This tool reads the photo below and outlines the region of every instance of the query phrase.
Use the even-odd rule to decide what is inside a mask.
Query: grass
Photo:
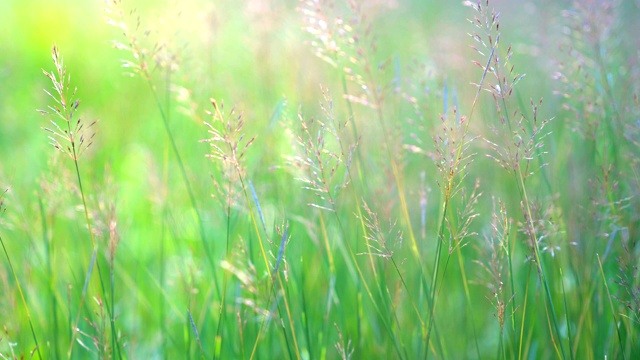
[[[235,2],[220,0],[213,5],[191,0],[176,5],[110,0],[99,9],[95,4],[32,7],[32,14],[12,2],[7,12],[43,20],[20,36],[37,39],[32,46],[1,44],[0,76],[17,91],[5,91],[2,110],[0,125],[0,239],[4,256],[0,264],[0,357],[10,359],[244,358],[335,359],[384,358],[411,359],[550,359],[637,358],[640,354],[640,302],[638,226],[640,180],[638,45],[634,33],[638,4],[609,1],[519,7],[503,1],[466,1],[461,3],[333,1]],[[52,24],[46,13],[58,13],[62,24]],[[16,69],[16,57],[26,60]]]

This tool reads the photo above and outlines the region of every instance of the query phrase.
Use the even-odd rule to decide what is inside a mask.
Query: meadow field
[[[0,2],[0,184],[0,359],[640,359],[640,41],[639,0],[532,1],[342,0],[92,0],[5,0]]]

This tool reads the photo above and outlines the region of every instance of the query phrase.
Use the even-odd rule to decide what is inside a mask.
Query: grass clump
[[[17,84],[49,89],[36,98],[48,122],[43,127],[54,152],[43,152],[44,133],[29,131],[29,120],[12,126],[0,122],[0,150],[16,147],[15,156],[1,153],[0,182],[13,184],[0,195],[0,241],[4,255],[0,268],[1,358],[148,358],[429,359],[635,358],[639,356],[640,304],[638,225],[640,217],[638,63],[634,38],[613,35],[635,25],[626,15],[640,12],[635,4],[611,1],[516,6],[484,0],[426,6],[420,1],[301,1],[297,3],[215,1],[215,6],[194,0],[174,6],[107,0],[107,22],[92,22],[87,31],[113,39],[114,48],[97,74],[86,67],[99,60],[73,41],[65,44],[66,63],[56,45],[52,50],[53,70]],[[15,102],[0,115],[11,116],[10,108],[27,117],[34,107]],[[108,48],[105,42],[94,41],[92,46]]]

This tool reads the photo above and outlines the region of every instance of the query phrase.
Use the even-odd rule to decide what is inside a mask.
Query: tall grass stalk
[[[120,0],[109,0],[105,10],[110,17],[108,20],[109,24],[118,28],[123,32],[124,42],[115,41],[114,46],[119,49],[129,51],[133,57],[134,61],[123,60],[123,66],[142,78],[148,86],[161,117],[163,126],[167,135],[171,149],[177,162],[181,177],[184,183],[198,229],[201,241],[212,275],[216,292],[220,295],[220,289],[217,278],[213,255],[207,240],[201,214],[197,203],[195,194],[173,132],[170,123],[170,97],[167,95],[165,110],[152,73],[152,67],[147,56],[150,52],[152,56],[161,56],[167,54],[158,54],[159,51],[171,52],[156,43],[154,47],[155,52],[145,49],[139,40],[138,33],[140,25],[139,17],[133,31],[128,27],[132,24],[127,24]],[[164,65],[166,83],[168,93],[171,82],[171,74],[177,65],[171,62]],[[169,60],[174,56],[167,56]]]
[[[4,242],[2,236],[0,236],[0,244],[2,248],[8,263],[11,274],[14,280],[24,309],[26,314],[31,332],[35,345],[35,351],[38,355],[38,358],[42,359],[40,348],[32,320],[28,305],[18,278],[17,272],[15,270],[12,262]],[[0,196],[0,216],[4,215],[6,211],[4,195],[7,193],[8,189],[5,189]]]
[[[270,309],[270,304],[276,293],[276,278],[279,282],[280,288],[284,291],[283,285],[278,274],[278,269],[284,253],[284,245],[286,241],[286,230],[282,239],[275,267],[271,268],[263,242],[255,211],[258,211],[258,216],[267,237],[263,215],[254,188],[250,185],[254,201],[254,207],[248,194],[244,170],[242,162],[246,152],[256,139],[255,136],[245,141],[245,136],[242,132],[244,124],[244,120],[241,114],[237,115],[233,108],[228,115],[223,114],[224,104],[219,104],[216,100],[210,99],[213,111],[206,112],[213,120],[209,123],[205,122],[212,137],[204,140],[210,144],[212,150],[209,157],[222,162],[223,174],[227,177],[228,187],[226,196],[227,206],[227,257],[229,256],[230,240],[230,233],[231,203],[233,199],[233,184],[237,181],[240,186],[240,191],[246,204],[268,276],[272,284],[267,301],[267,309]],[[291,312],[287,298],[283,297],[286,312],[290,320],[291,331],[297,357],[300,353],[296,338],[294,325],[291,321]],[[254,345],[251,357],[253,356],[261,337],[268,316],[264,316],[262,321]],[[226,295],[226,284],[222,296],[222,302],[217,337],[220,336],[221,324],[224,318],[224,310]],[[284,338],[288,339],[285,331]]]
[[[42,196],[38,196],[38,207],[42,221],[42,230],[43,242],[45,243],[47,268],[50,275],[49,279],[49,290],[52,320],[53,329],[58,329],[58,310],[55,285],[56,279],[56,272],[55,272],[52,264],[54,260],[54,249],[47,225],[48,219],[45,213]],[[60,359],[60,350],[59,342],[55,341],[53,344],[53,352],[55,357]]]
[[[316,39],[310,43],[314,48],[317,56],[329,64],[341,70],[342,87],[354,133],[354,138],[358,139],[356,123],[352,102],[370,108],[383,135],[383,151],[386,155],[387,163],[392,173],[404,227],[409,236],[413,258],[422,273],[422,264],[420,251],[411,221],[399,161],[393,151],[394,146],[384,115],[385,99],[388,94],[389,86],[379,83],[374,69],[384,71],[386,63],[374,66],[373,54],[376,50],[376,46],[370,34],[370,28],[358,3],[350,2],[351,17],[348,22],[339,17],[333,18],[326,10],[332,5],[306,1],[301,10],[308,25],[305,29]],[[362,156],[359,149],[354,152],[359,160],[356,165],[360,182],[365,182],[362,168]],[[348,92],[347,78],[363,91],[356,93]],[[421,331],[426,344],[430,343],[425,335],[427,326],[423,322]],[[413,308],[416,303],[411,292],[404,283]],[[376,266],[370,254],[369,259],[374,275]],[[430,288],[423,274],[422,279],[425,288]],[[354,200],[357,205],[360,201],[354,189]],[[363,215],[358,204],[358,217],[363,220]],[[352,172],[348,170],[349,179],[352,179]],[[372,244],[366,239],[366,248]],[[398,275],[402,278],[401,272],[396,268]],[[380,287],[379,293],[384,294]],[[364,221],[361,225],[364,231]]]
[[[540,255],[538,234],[534,226],[534,219],[525,180],[533,171],[530,167],[532,154],[543,145],[542,140],[546,135],[541,132],[548,120],[538,122],[537,113],[538,106],[531,101],[533,112],[532,126],[527,130],[521,123],[527,122],[526,117],[515,124],[506,101],[511,96],[514,86],[525,76],[515,73],[509,61],[512,55],[512,49],[510,45],[503,58],[499,56],[492,56],[487,66],[477,65],[483,68],[483,77],[490,73],[494,78],[496,82],[490,85],[488,91],[492,94],[498,114],[502,123],[506,127],[503,138],[508,139],[514,136],[518,136],[512,145],[508,141],[502,145],[490,143],[500,158],[496,158],[499,164],[514,175],[520,197],[526,230],[533,259],[545,296],[545,309],[550,328],[550,339],[559,357],[566,358],[564,347],[558,324],[556,312],[543,261]],[[473,8],[477,14],[474,22],[482,34],[477,33],[471,36],[485,48],[489,44],[492,55],[498,50],[501,34],[499,30],[499,14],[493,10],[489,11],[489,1],[473,3],[468,0],[465,4]],[[481,55],[481,51],[474,47]]]
[[[287,240],[286,231],[282,239],[275,266],[271,267],[267,255],[258,223],[259,218],[262,224],[262,229],[266,228],[259,203],[252,187],[255,203],[253,207],[248,193],[244,169],[242,163],[246,151],[253,144],[255,137],[245,140],[245,136],[242,132],[244,121],[241,114],[237,115],[233,108],[228,115],[223,114],[223,104],[211,99],[212,111],[207,112],[213,121],[206,124],[212,137],[204,140],[210,144],[212,150],[209,157],[222,162],[223,174],[227,177],[228,189],[226,196],[227,206],[227,231],[230,231],[231,202],[233,197],[232,185],[236,181],[240,184],[239,188],[247,207],[267,273],[272,285],[267,298],[267,309],[271,308],[271,302],[276,296],[276,278],[283,292],[284,287],[278,274],[278,270],[284,254],[284,245]],[[284,298],[285,312],[289,319],[294,347],[298,358],[300,353],[295,332],[296,332],[292,319],[290,307],[285,294]],[[224,316],[224,308],[226,300],[226,285],[224,287],[216,340],[220,335]],[[263,317],[252,351],[251,358],[253,358],[269,315]],[[229,255],[230,239],[227,232],[227,258]],[[287,332],[283,329],[284,340],[288,345]],[[254,212],[258,210],[258,218]],[[276,305],[279,310],[279,304]]]
[[[616,317],[616,312],[614,308],[612,298],[604,272],[599,254],[597,254],[598,263],[603,282],[606,292],[611,311],[611,315],[613,319],[613,325],[615,328],[619,343],[619,348],[623,359],[625,358],[624,343],[621,333],[619,323]]]
[[[445,228],[451,199],[454,194],[457,187],[455,181],[463,181],[457,177],[464,178],[464,166],[463,162],[468,160],[463,153],[468,147],[464,140],[467,136],[470,124],[479,101],[480,95],[485,85],[485,81],[491,64],[494,60],[495,53],[497,48],[497,41],[496,44],[491,44],[485,66],[477,62],[474,63],[484,69],[479,81],[476,85],[477,89],[466,120],[461,127],[461,137],[460,142],[454,150],[454,155],[448,164],[448,171],[442,171],[443,176],[442,192],[443,190],[443,199],[439,217],[437,236],[437,244],[435,253],[433,274],[431,282],[430,305],[430,320],[429,329],[427,333],[427,343],[431,332],[431,328],[436,307],[437,295],[437,281],[440,270],[442,251],[442,244],[444,240]],[[475,4],[467,0],[464,4],[473,8],[477,11],[481,11],[482,7],[480,0]],[[479,23],[476,17],[476,21],[468,20],[472,23]],[[442,275],[443,279],[446,271]],[[462,174],[458,174],[459,170]]]
[[[339,122],[334,119],[332,102],[329,96],[325,92],[325,101],[322,105],[323,112],[327,123],[317,120],[306,120],[299,114],[301,133],[296,140],[301,155],[295,156],[290,160],[293,165],[303,171],[302,175],[299,179],[305,184],[305,188],[318,195],[317,202],[309,203],[310,207],[317,209],[323,233],[327,233],[323,212],[332,213],[347,251],[346,265],[354,269],[357,276],[356,284],[362,284],[387,332],[392,339],[395,351],[401,359],[404,355],[403,346],[399,344],[393,331],[392,326],[387,320],[376,301],[356,257],[356,253],[348,239],[346,230],[336,204],[338,192],[349,184],[349,170],[355,145],[344,146],[341,134],[347,126],[346,122]],[[347,181],[341,183],[336,175],[340,172],[344,172]],[[325,242],[329,254],[333,252],[333,246]],[[335,141],[336,150],[326,144],[330,141]],[[361,216],[361,225],[366,228],[363,218]],[[330,254],[330,265],[334,262]],[[369,239],[368,246],[371,240],[365,234],[365,239]],[[380,292],[384,297],[384,292],[379,288]],[[331,270],[332,275],[336,270]],[[325,235],[325,241],[329,238]],[[393,313],[394,309],[388,309]]]
[[[341,18],[332,19],[332,15],[328,13],[328,4],[318,4],[308,0],[299,10],[303,14],[308,25],[305,29],[318,40],[310,43],[315,49],[317,56],[338,69],[346,69],[340,72],[341,85],[350,125],[352,129],[353,143],[356,144],[361,140],[353,107],[353,100],[358,97],[349,91],[348,78],[355,78],[349,66],[352,59],[347,60],[346,53],[335,48],[333,44],[337,43],[349,48],[349,36],[340,36],[345,33],[349,34],[348,28]],[[350,167],[346,170],[354,203],[357,210],[357,218],[363,219],[362,209],[360,196],[364,195],[366,187],[362,185],[358,188],[354,180],[353,172]],[[353,165],[356,169],[358,184],[365,184],[364,172],[362,168],[364,162],[361,148],[356,145],[355,150],[356,160]],[[374,255],[369,252],[369,262],[374,278],[378,278],[377,269],[374,260]],[[333,263],[333,258],[329,245],[325,243],[330,259],[330,268],[332,279],[335,279],[335,267]],[[322,89],[326,106],[333,108],[330,94],[328,89]],[[357,292],[357,299],[361,299],[362,295],[361,283],[364,279],[356,280]],[[347,153],[348,149],[345,145],[344,139],[340,138],[338,142],[343,153]],[[365,222],[360,220],[361,229],[364,235],[367,232]],[[357,332],[359,336],[361,332],[361,318],[358,316]],[[357,300],[357,313],[361,314],[362,304]],[[369,238],[365,235],[365,248],[370,248]],[[329,29],[320,24],[332,24],[337,28]],[[383,294],[380,283],[377,282],[378,294]],[[362,342],[357,342],[358,350]],[[358,196],[358,190],[363,193]],[[360,35],[356,33],[353,38]],[[353,4],[350,9],[354,10]]]
[[[92,145],[95,133],[92,129],[96,122],[85,123],[76,113],[80,103],[76,96],[77,88],[71,89],[70,84],[70,78],[67,74],[62,58],[56,46],[52,47],[52,58],[57,72],[48,72],[43,70],[44,75],[53,83],[54,93],[44,90],[54,102],[55,105],[48,106],[48,110],[39,110],[42,114],[54,117],[50,121],[52,127],[42,128],[51,134],[49,138],[53,147],[66,155],[73,161],[78,189],[81,198],[85,221],[89,235],[90,244],[93,250],[92,261],[89,268],[93,267],[98,247],[94,237],[94,232],[80,172],[79,161],[80,155]],[[115,326],[115,314],[107,302],[107,309],[109,313],[113,345],[112,349],[116,349],[115,342],[116,333]],[[103,296],[107,296],[99,261],[95,261],[100,287]],[[84,290],[80,307],[74,328],[77,328],[86,292]],[[72,354],[76,332],[74,330],[71,341],[68,356]],[[90,279],[91,269],[87,273],[87,281]]]

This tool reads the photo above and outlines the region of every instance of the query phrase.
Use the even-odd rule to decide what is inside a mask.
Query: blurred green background
[[[150,49],[159,43],[171,57],[175,72],[153,67],[151,81],[160,98],[157,103],[148,83],[139,76],[128,76],[121,62],[132,59],[130,52],[113,48],[114,41],[124,41],[121,30],[108,24],[104,1],[70,1],[2,0],[0,8],[0,188],[9,188],[6,216],[0,220],[0,231],[21,277],[43,349],[51,358],[58,331],[70,331],[65,325],[52,326],[51,302],[66,303],[66,286],[80,291],[90,256],[78,200],[64,191],[76,192],[72,163],[54,153],[47,139],[48,118],[36,112],[52,103],[44,91],[52,86],[41,70],[54,71],[50,48],[58,46],[80,101],[80,118],[97,121],[95,142],[79,161],[90,208],[104,212],[114,202],[121,241],[117,252],[117,311],[130,358],[175,358],[199,353],[184,317],[184,307],[192,308],[204,337],[213,338],[215,310],[206,310],[214,292],[210,277],[224,277],[205,268],[192,208],[159,113],[164,110],[195,194],[218,270],[224,256],[225,233],[230,227],[235,241],[255,241],[251,222],[241,210],[227,223],[224,207],[210,195],[216,192],[212,179],[220,180],[218,165],[205,157],[209,152],[205,110],[210,110],[209,97],[225,103],[225,110],[235,106],[246,121],[244,133],[256,139],[246,158],[246,179],[255,185],[273,240],[276,225],[288,220],[298,241],[291,242],[292,277],[305,273],[313,284],[295,283],[294,296],[306,288],[318,290],[324,306],[328,268],[321,245],[308,246],[320,232],[318,215],[304,205],[310,201],[287,168],[284,156],[293,152],[286,126],[298,113],[319,115],[322,86],[332,92],[339,119],[348,118],[348,106],[342,99],[342,73],[314,55],[297,1],[277,0],[153,1],[131,0],[121,2],[130,28],[136,29],[141,46]],[[429,143],[445,107],[457,104],[462,115],[470,111],[482,71],[470,61],[478,58],[468,34],[476,30],[467,20],[474,15],[459,1],[362,0],[362,9],[378,47],[371,60],[374,65],[389,60],[389,69],[381,78],[401,88],[394,96],[414,89],[427,123],[422,123],[398,95],[389,101],[385,116],[400,145],[416,143],[412,134]],[[535,197],[553,202],[558,211],[565,244],[579,240],[572,232],[588,215],[574,213],[578,207],[589,207],[591,187],[607,164],[598,162],[581,136],[571,131],[560,82],[553,80],[560,63],[567,62],[566,46],[574,41],[568,22],[575,4],[569,1],[495,1],[490,4],[500,11],[501,42],[513,45],[512,65],[527,76],[516,87],[517,107],[544,98],[539,118],[553,118],[545,144],[549,164],[528,183]],[[468,306],[462,283],[455,283],[442,301],[441,337],[451,357],[494,357],[498,333],[484,287],[471,285],[478,312],[476,320],[458,320],[455,314]],[[608,72],[622,110],[638,87],[640,46],[639,1],[610,1],[615,19],[600,54],[613,60]],[[355,106],[355,122],[360,131],[360,164],[371,177],[355,184],[359,197],[379,200],[380,219],[401,218],[381,144],[382,135],[369,108]],[[487,155],[489,146],[480,139],[472,149],[477,154],[463,185],[470,191],[476,178],[480,178],[485,198],[476,210],[482,219],[473,226],[477,242],[490,226],[493,195],[505,199],[516,224],[522,221],[517,187]],[[419,190],[428,189],[427,226],[438,228],[441,199],[435,165],[425,157],[399,151],[414,232],[421,232]],[[9,271],[2,271],[0,325],[8,329],[0,353],[9,354],[7,340],[27,354],[31,340]],[[337,291],[345,294],[345,313],[338,312],[331,320],[348,324],[345,333],[355,337],[350,308],[363,289],[353,290],[345,277],[337,280]],[[489,136],[495,116],[492,101],[486,96],[472,118],[471,135]],[[571,275],[556,282],[556,288],[598,273],[592,258],[585,272],[571,261],[573,254],[565,247],[558,260]],[[533,310],[538,322],[528,357],[541,359],[553,354],[549,342],[534,340],[545,335],[544,309]],[[608,354],[611,344],[597,341],[598,316],[608,304],[604,295],[588,321],[592,337],[585,345],[599,355]],[[367,346],[386,336],[380,327],[373,326],[371,337],[358,343],[356,359],[379,354],[396,357],[387,342],[367,353]],[[356,243],[362,236],[350,198],[338,202],[344,208],[339,217],[355,222],[343,236]],[[50,301],[44,237],[58,248],[54,263],[58,268]],[[337,341],[337,333],[325,326],[316,335],[328,358],[338,357],[329,343]],[[279,343],[271,338],[261,358],[284,357],[284,352],[274,353]],[[517,280],[524,284],[528,276],[523,256],[517,257]],[[482,348],[476,353],[467,321],[474,322]],[[481,272],[471,256],[464,261],[470,274]],[[591,287],[571,293],[570,299],[586,298]],[[605,267],[610,280],[617,266],[612,257]],[[629,231],[636,235],[637,218],[629,214]],[[452,265],[448,275],[460,282],[460,269]],[[75,317],[75,302],[59,312]],[[338,264],[340,275],[353,270],[347,262]],[[633,186],[621,185],[631,199],[637,195]],[[321,306],[308,311],[322,323]],[[419,288],[418,275],[408,270],[408,279]],[[332,12],[349,14],[340,0]],[[423,245],[426,255],[434,251],[436,241]],[[42,181],[54,182],[52,192],[43,190]],[[577,304],[572,310],[577,320],[584,308]],[[69,335],[59,335],[64,354]],[[307,357],[322,357],[319,350],[308,350]],[[44,198],[47,217],[43,218],[39,200]],[[326,227],[340,238],[337,223]],[[411,329],[407,338],[419,337],[420,329]],[[214,353],[214,345],[205,343],[205,354]],[[166,318],[158,319],[157,308],[166,309]],[[179,286],[199,288],[197,295]],[[227,359],[240,355],[228,348]],[[613,329],[608,321],[606,331],[613,339]],[[466,339],[451,339],[462,330]],[[423,266],[433,267],[431,254]],[[581,346],[577,354],[590,353]],[[80,351],[75,358],[90,356]]]
[[[119,62],[129,54],[112,48],[111,41],[122,39],[118,29],[106,25],[103,1],[20,1],[4,0],[0,6],[3,29],[0,46],[2,119],[0,137],[0,150],[13,155],[2,160],[2,172],[10,175],[13,188],[35,178],[47,160],[41,155],[45,147],[44,134],[38,130],[45,120],[33,110],[45,106],[47,99],[42,89],[47,88],[47,81],[40,69],[51,70],[50,49],[54,43],[58,45],[76,85],[87,117],[100,120],[99,155],[101,161],[108,161],[119,171],[124,155],[136,149],[136,145],[151,146],[160,133],[157,110],[142,81],[125,77]],[[142,31],[150,30],[150,46],[154,40],[167,41],[180,57],[180,69],[175,76],[178,82],[187,85],[198,83],[192,90],[196,100],[201,102],[209,97],[222,98],[240,104],[260,133],[282,97],[286,97],[293,104],[315,105],[319,84],[334,88],[340,82],[337,73],[321,63],[303,43],[310,38],[302,30],[302,16],[295,11],[298,1],[255,1],[174,2],[166,1],[125,1],[122,8],[138,11]],[[469,83],[478,72],[468,63],[472,55],[466,35],[470,30],[466,8],[458,2],[383,0],[367,2],[363,5],[375,24],[379,61],[389,58],[397,59],[402,70],[414,61],[426,64],[436,77],[463,95],[474,92]],[[530,89],[538,90],[533,97],[543,97],[548,101],[557,101],[551,93],[551,77],[564,24],[562,9],[570,7],[571,2],[541,1],[496,1],[491,4],[500,10],[502,26],[509,30],[508,40],[515,48],[514,62],[528,78],[522,85],[524,94]],[[632,42],[640,29],[635,19],[637,3],[621,0],[616,34]],[[189,141],[200,132],[199,123],[178,121],[185,132],[185,150],[198,148]]]

